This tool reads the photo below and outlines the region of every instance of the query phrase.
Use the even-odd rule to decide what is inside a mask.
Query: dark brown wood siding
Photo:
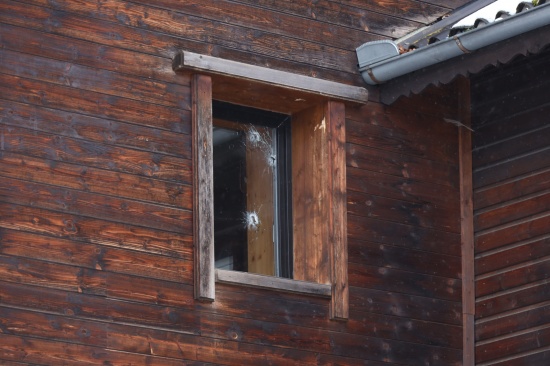
[[[193,257],[190,78],[173,73],[170,59],[181,49],[355,85],[364,85],[356,69],[355,48],[366,41],[401,36],[437,18],[465,1],[289,1],[271,0],[249,1],[135,1],[0,0],[0,363],[63,365],[99,364],[120,365],[243,364],[298,365],[459,365],[461,360],[460,241],[456,127],[441,122],[441,113],[454,114],[441,107],[457,103],[442,99],[439,91],[387,108],[375,103],[347,112],[348,209],[350,317],[348,322],[329,321],[329,300],[216,284],[216,302],[207,305],[193,299]]]
[[[550,290],[549,284],[550,266],[550,99],[548,92],[550,85],[550,73],[547,66],[550,61],[550,51],[539,55],[521,59],[504,67],[492,69],[473,79],[474,120],[474,149],[473,154],[474,176],[476,303],[476,362],[485,365],[548,365],[550,361]]]

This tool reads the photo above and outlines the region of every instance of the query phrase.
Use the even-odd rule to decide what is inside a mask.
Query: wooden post
[[[326,118],[330,136],[329,147],[329,180],[330,184],[329,199],[330,203],[329,218],[329,238],[332,292],[330,314],[331,319],[344,320],[348,319],[349,315],[348,261],[347,232],[346,167],[345,105],[340,102],[327,102]]]
[[[193,150],[193,173],[194,177],[193,192],[193,216],[195,252],[194,274],[195,278],[195,298],[204,301],[214,301],[215,297],[214,239],[213,177],[212,117],[212,84],[210,76],[195,74],[192,77],[192,118]]]
[[[459,127],[459,154],[460,176],[461,241],[462,255],[462,277],[463,353],[463,365],[468,366],[473,366],[475,361],[475,335],[474,331],[475,303],[474,262],[474,238],[473,215],[473,194],[472,171],[472,152],[471,131],[464,127]],[[468,79],[460,79],[459,84],[459,116],[461,123],[467,126],[471,126],[470,95],[470,85]]]

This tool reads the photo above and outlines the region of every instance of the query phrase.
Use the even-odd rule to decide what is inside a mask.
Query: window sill
[[[277,277],[228,270],[216,269],[216,282],[251,287],[294,293],[305,295],[315,296],[329,298],[331,297],[331,286],[326,284],[322,284]]]

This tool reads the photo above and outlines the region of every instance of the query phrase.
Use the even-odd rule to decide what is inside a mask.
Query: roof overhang
[[[380,98],[383,103],[390,104],[400,96],[419,92],[430,84],[448,83],[457,76],[480,71],[487,65],[507,62],[519,54],[536,53],[550,42],[550,4],[545,4],[524,12],[494,22],[480,28],[475,29],[400,55],[386,45],[385,51],[379,51],[383,42],[369,42],[358,48],[359,71],[367,84],[374,85],[383,84],[380,88]],[[393,53],[383,60],[381,54],[387,50]],[[368,62],[374,55],[375,63]]]

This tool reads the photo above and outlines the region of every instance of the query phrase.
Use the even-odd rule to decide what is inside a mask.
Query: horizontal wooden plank
[[[349,263],[349,276],[350,286],[354,286],[366,288],[406,294],[433,298],[450,301],[460,301],[461,295],[461,281],[456,279],[434,276],[399,270],[387,268],[358,265],[354,263]]]
[[[2,204],[2,214],[0,218],[0,227],[63,238],[147,252],[171,255],[182,252],[183,248],[190,247],[192,241],[190,237],[182,234],[123,224],[58,212],[10,204]]]
[[[511,333],[524,331],[538,326],[542,324],[546,324],[550,323],[550,301],[546,301],[505,313],[477,320],[476,323],[476,340],[485,340],[493,338],[497,338]]]
[[[531,110],[518,111],[511,115],[491,121],[483,125],[476,128],[476,132],[473,137],[474,149],[484,149],[495,143],[503,143],[509,139],[528,133],[538,131],[548,131],[548,126],[541,121],[541,116],[546,116],[550,111],[550,103],[544,103]],[[523,123],[516,123],[519,119]]]
[[[462,325],[461,303],[456,301],[449,301],[432,298],[385,291],[358,287],[350,287],[350,308],[354,311],[368,312],[374,314],[383,314],[397,316],[406,319],[416,319],[445,324]]]
[[[417,343],[421,343],[453,348],[460,348],[461,339],[458,332],[449,332],[449,325],[397,316],[369,313],[358,308],[350,313],[350,318],[345,322],[336,322],[329,320],[328,309],[328,304],[326,300],[296,295],[275,296],[273,292],[268,290],[255,290],[251,291],[245,288],[236,289],[234,286],[217,284],[216,295],[216,301],[210,305],[201,306],[201,310],[234,317],[240,317],[262,321],[280,323],[361,335]],[[266,312],[267,307],[273,310]]]
[[[538,258],[515,266],[511,266],[505,269],[485,274],[476,278],[476,296],[484,296],[502,291],[506,291],[515,287],[527,285],[533,282],[537,282],[546,279],[550,276],[550,249],[547,248],[545,257]]]
[[[512,356],[501,359],[497,362],[492,363],[491,365],[498,366],[505,366],[528,365],[546,365],[550,359],[550,349],[547,347],[541,348],[535,351],[527,352],[521,354],[517,354]]]
[[[96,287],[103,283],[108,287],[111,276],[117,278],[112,274],[102,274],[102,271],[117,271],[125,273],[132,273],[136,275],[176,282],[183,284],[189,284],[192,276],[191,263],[180,260],[157,256],[158,262],[154,262],[155,256],[137,252],[133,253],[125,253],[113,250],[105,250],[98,253],[95,259],[95,269],[84,270],[83,267],[72,266],[21,257],[17,257],[0,255],[0,270],[3,280],[75,292],[101,294],[101,291],[96,291]],[[123,288],[117,290],[121,292]]]
[[[540,149],[532,151],[528,153],[487,166],[475,169],[474,170],[474,187],[475,189],[496,183],[508,179],[550,167],[550,146],[546,146]]]
[[[346,3],[352,6],[361,9],[365,9],[376,12],[389,15],[393,15],[407,19],[409,19],[424,23],[430,23],[439,16],[445,14],[449,11],[449,7],[447,7],[443,4],[435,6],[427,4],[424,2],[406,0],[398,4],[392,3],[386,3],[382,1],[365,2],[360,0],[351,0]],[[262,3],[267,2],[272,3],[276,0],[262,0]],[[305,3],[305,0],[300,3]]]
[[[545,190],[550,188],[550,167],[526,173],[527,174],[498,182],[494,184],[483,188],[479,188],[474,191],[474,202],[475,210],[479,210],[489,206],[520,198],[524,196]]]
[[[475,233],[475,245],[476,255],[486,251],[491,250],[534,238],[547,236],[550,232],[550,213],[545,213],[520,220]]]
[[[536,352],[542,349],[550,347],[550,325],[538,327],[530,331],[522,332],[518,334],[512,334],[500,339],[492,341],[487,341],[477,344],[475,352],[476,356],[476,362],[486,362],[501,358],[504,352],[509,355],[513,355],[526,352]]]
[[[198,334],[200,319],[192,312],[187,309],[151,304],[122,301],[118,299],[75,292],[69,292],[55,289],[32,286],[22,283],[13,283],[0,281],[0,289],[2,289],[2,296],[1,305],[12,306],[34,309],[38,311],[50,312],[71,317],[75,316],[83,318],[94,319],[104,322],[121,323],[127,323],[148,328],[150,327],[187,334]]]
[[[4,50],[0,56],[0,72],[25,78],[33,79],[70,87],[79,90],[86,90],[135,100],[146,103],[152,103],[186,110],[190,110],[189,86],[185,85],[162,82],[100,69],[93,67],[82,66],[70,61],[62,61],[10,50]]]
[[[437,276],[452,278],[460,278],[461,272],[461,264],[460,257],[426,252],[402,247],[357,240],[349,240],[349,261],[357,264],[395,269]],[[430,265],[426,266],[426,261],[429,261]]]
[[[168,34],[127,27],[119,24],[119,20],[114,16],[115,22],[113,23],[57,11],[51,9],[8,1],[2,4],[4,10],[0,15],[0,22],[32,29],[41,30],[55,35],[70,37],[70,45],[73,39],[78,39],[93,42],[102,50],[108,47],[107,55],[112,55],[111,50],[120,49],[137,52],[163,58],[164,62],[160,68],[165,72],[167,62],[171,69],[171,60],[177,49],[188,49],[198,53],[213,53],[220,57],[237,61],[246,62],[264,66],[346,83],[360,85],[364,84],[358,72],[344,73],[336,69],[328,69],[306,62],[295,62],[291,60],[278,58],[276,54],[265,54],[260,57],[251,55],[250,51],[235,48],[235,42],[230,42],[226,45],[214,44],[205,42],[204,35],[200,32],[200,39],[196,40],[172,35],[174,29],[180,28],[185,22],[176,24]],[[111,58],[99,58],[108,62]],[[135,16],[143,18],[142,13]],[[102,56],[103,52],[96,54]],[[95,15],[99,14],[94,10]]]
[[[511,201],[487,208],[483,210],[478,210],[474,216],[474,223],[477,230],[484,230],[510,222],[542,214],[550,209],[550,189],[542,191]]]
[[[0,177],[24,180],[93,193],[159,204],[181,207],[185,207],[191,198],[191,190],[188,185],[170,182],[129,174],[56,161],[11,153],[3,151],[0,160]]]
[[[377,196],[408,202],[424,204],[432,204],[442,209],[447,209],[450,215],[459,210],[459,191],[447,186],[433,184],[371,171],[354,168],[348,165],[346,170],[347,172],[347,181],[348,189]],[[438,195],[432,194],[437,189]]]
[[[2,137],[4,151],[45,159],[53,161],[53,166],[58,161],[109,170],[166,180],[178,183],[189,183],[191,174],[190,160],[170,156],[130,149],[72,138],[8,126],[0,126],[0,133]]]
[[[475,260],[475,265],[476,275],[480,275],[485,273],[504,269],[508,267],[518,265],[522,263],[541,258],[550,255],[550,234],[539,238],[526,240],[526,241],[515,243],[507,247],[500,248],[478,255]]]
[[[80,90],[77,94],[74,88],[19,77],[0,73],[0,91],[3,99],[12,101],[55,109],[59,109],[73,113],[78,113],[102,119],[109,119],[177,132],[189,131],[189,127],[184,128],[183,126],[190,123],[190,111],[152,104],[115,96],[102,94],[97,92]]]
[[[233,24],[273,32],[280,35],[315,41],[321,43],[326,43],[339,47],[345,44],[361,44],[366,38],[371,39],[372,34],[395,37],[399,37],[420,27],[421,23],[370,11],[362,8],[349,6],[345,4],[336,5],[329,1],[319,1],[313,5],[298,1],[280,6],[275,3],[269,4],[265,1],[255,3],[232,1],[216,2],[211,0],[201,3],[200,12],[190,4],[180,4],[170,0],[165,0],[154,3],[169,10],[202,16],[215,21],[229,21]],[[336,30],[331,34],[327,33],[327,29]],[[142,0],[138,2],[148,5],[146,1]],[[271,25],[278,24],[276,28]],[[339,38],[343,42],[338,43]]]
[[[482,318],[532,305],[550,300],[550,279],[545,279],[523,286],[517,287],[507,291],[499,292],[483,297],[476,298],[476,318]]]
[[[436,229],[457,233],[460,231],[460,222],[459,218],[452,215],[452,211],[429,202],[408,202],[396,199],[381,197],[352,190],[347,190],[347,203],[348,213],[354,215],[374,218],[386,221],[390,221],[404,224]]]
[[[484,101],[484,103],[478,102],[472,110],[474,117],[478,124],[482,125],[489,122],[506,118],[508,116],[516,114],[519,110],[524,111],[533,110],[539,108],[539,106],[547,104],[548,100],[543,93],[533,93],[533,87],[529,87],[530,83],[520,82],[509,79],[502,79],[509,83],[505,88],[499,90],[513,88],[514,92],[507,95],[500,96],[496,93],[499,89],[492,89],[492,92],[485,94],[496,99]],[[543,66],[536,69],[538,74],[531,79],[537,81],[537,90],[546,90],[550,84],[550,79],[548,76],[548,71]],[[528,70],[525,66],[522,70]]]
[[[29,104],[25,104],[7,100],[0,100],[0,115],[4,124],[79,139],[147,151],[154,153],[166,154],[188,159],[191,158],[190,134],[190,124],[184,124],[183,127],[188,129],[182,134],[155,128],[147,127],[100,118],[92,117],[78,113],[67,112]]]
[[[170,366],[181,365],[182,360],[169,359],[147,355],[143,355],[123,353],[101,347],[95,347],[86,345],[52,341],[46,339],[22,337],[5,334],[0,334],[0,359],[10,361],[23,361],[27,363],[37,364],[41,364],[45,362],[49,364],[57,364],[61,363],[68,366],[77,365],[81,365],[86,363],[93,364],[100,362],[112,364],[121,364],[129,362],[133,364],[162,365]],[[203,363],[185,363],[189,365],[199,365]]]
[[[457,131],[456,126],[442,122],[440,118],[431,117],[412,111],[387,107],[377,103],[370,103],[366,106],[361,108],[348,108],[346,112],[347,140],[352,143],[407,155],[412,155],[442,163],[457,164],[458,158]]]
[[[192,215],[191,208],[191,197],[187,202],[187,210],[108,196],[24,181],[3,177],[4,185],[0,186],[0,201],[3,205],[8,204],[26,205],[49,210],[127,224],[174,232],[183,233],[191,228]]]
[[[242,319],[211,316],[202,318],[201,327],[201,334],[227,340],[237,340],[242,342],[282,347],[291,347],[296,344],[300,344],[300,349],[351,357],[365,360],[386,361],[390,358],[393,362],[400,363],[407,362],[412,365],[423,365],[422,357],[429,357],[434,353],[440,356],[435,364],[443,365],[456,357],[461,352],[457,350],[394,341],[340,333],[325,332],[312,328],[304,328],[259,322],[252,320],[243,321]],[[383,344],[387,344],[387,350],[382,352]]]
[[[69,38],[51,33],[30,29],[29,26],[38,25],[34,20],[25,23],[19,18],[12,17],[13,21],[21,26],[0,23],[0,31],[3,35],[2,44],[4,48],[58,60],[115,72],[137,76],[153,80],[174,84],[189,86],[190,79],[174,73],[171,66],[171,59],[114,47],[110,45],[94,43],[75,38]]]
[[[374,243],[391,245],[408,249],[437,253],[459,257],[460,255],[460,235],[458,234],[415,226],[368,218],[361,217],[352,215],[348,215],[348,235],[350,239],[357,240],[365,240]]]
[[[493,164],[538,150],[547,147],[550,143],[550,127],[539,122],[539,128],[532,131],[524,132],[519,135],[509,137],[498,142],[492,142],[490,145],[478,147],[473,150],[474,169]],[[521,115],[514,120],[523,120]],[[538,118],[544,115],[540,112]]]
[[[174,44],[181,44],[183,39],[195,42],[211,41],[213,36],[217,45],[235,49],[237,44],[248,44],[247,50],[252,53],[286,59],[291,61],[311,64],[326,68],[352,73],[356,71],[356,56],[354,51],[349,49],[345,50],[308,41],[285,37],[268,32],[231,25],[181,13],[129,3],[124,10],[124,17],[118,16],[118,3],[111,0],[104,1],[101,13],[91,3],[78,6],[71,2],[58,1],[55,5],[41,0],[29,0],[26,2],[52,8],[49,12],[67,11],[60,21],[74,32],[101,33],[98,29],[109,29],[112,35],[111,43],[126,48],[142,49],[143,51],[167,57],[174,57],[170,52]],[[181,39],[169,45],[168,37],[161,37],[162,33]],[[88,38],[83,34],[79,34],[79,38]],[[142,17],[146,11],[149,17]]]
[[[270,362],[274,365],[286,365],[291,360],[307,365],[315,365],[315,354],[303,351],[281,352],[276,348],[264,346],[242,345],[236,342],[231,342],[172,332],[166,332],[137,326],[125,325],[87,320],[60,315],[44,314],[27,310],[8,308],[0,308],[0,313],[5,315],[4,329],[8,330],[11,335],[38,338],[46,338],[51,341],[60,341],[104,348],[117,352],[126,352],[144,356],[153,356],[177,360],[179,365],[183,360],[186,365],[194,365],[189,360],[197,361],[199,365],[204,365],[208,361],[216,363],[223,359],[235,362],[239,360],[248,364],[255,364],[262,363],[268,353]]]
[[[411,156],[393,153],[387,151],[374,149],[354,144],[347,144],[347,164],[353,167],[415,180],[458,188],[458,171],[456,167],[449,164],[440,163]]]

